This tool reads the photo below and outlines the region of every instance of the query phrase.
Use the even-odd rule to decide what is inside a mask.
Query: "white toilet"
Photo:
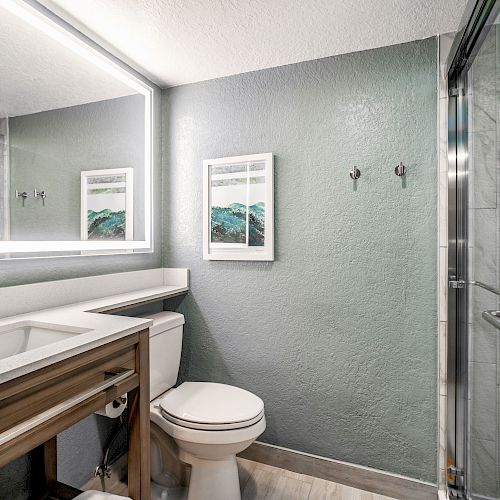
[[[154,323],[150,330],[150,350],[151,420],[157,427],[153,426],[151,438],[152,499],[169,500],[176,497],[177,490],[171,489],[171,476],[165,466],[165,455],[172,451],[171,437],[178,447],[178,457],[182,462],[192,465],[187,500],[240,500],[240,493],[236,455],[248,447],[265,429],[264,403],[261,399],[248,391],[224,384],[201,382],[186,382],[175,388],[181,356],[184,316],[178,313],[165,311],[143,316],[153,319]]]

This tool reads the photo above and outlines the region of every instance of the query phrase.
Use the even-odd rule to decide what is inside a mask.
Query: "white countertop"
[[[189,286],[173,285],[171,286],[160,286],[133,291],[116,295],[8,317],[0,319],[0,328],[6,325],[25,321],[40,322],[52,327],[63,326],[91,330],[84,333],[80,333],[67,339],[14,355],[0,360],[0,384],[75,355],[100,346],[147,328],[152,324],[152,320],[108,314],[102,314],[102,312],[167,298],[187,292]]]

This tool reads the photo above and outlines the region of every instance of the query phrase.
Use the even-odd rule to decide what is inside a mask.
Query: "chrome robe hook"
[[[394,171],[396,175],[400,177],[406,174],[406,166],[401,162],[395,167]]]
[[[358,166],[354,166],[349,172],[349,175],[351,179],[355,180],[359,179],[359,178],[361,174],[360,170],[356,167]]]

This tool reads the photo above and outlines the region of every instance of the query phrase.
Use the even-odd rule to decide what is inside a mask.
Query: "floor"
[[[239,458],[238,463],[242,496],[242,500],[391,500],[390,497],[364,491],[343,485],[305,475],[299,474],[282,469]],[[107,492],[127,496],[127,486],[125,482],[119,480],[115,480],[108,483]]]

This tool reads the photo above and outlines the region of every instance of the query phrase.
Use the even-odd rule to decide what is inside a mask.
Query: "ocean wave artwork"
[[[211,241],[214,243],[237,243],[246,244],[247,205],[239,203],[233,203],[226,207],[212,206],[211,211]],[[264,246],[265,202],[258,202],[248,207],[248,246]]]
[[[104,209],[97,212],[92,210],[88,210],[87,222],[88,238],[90,240],[125,240],[126,219],[125,214],[125,210],[116,211],[116,212],[109,209]]]
[[[87,171],[81,171],[81,190],[82,194],[81,207],[81,232],[83,240],[120,241],[132,240],[134,219],[133,204],[133,168],[118,168]]]
[[[273,153],[230,157],[203,161],[203,186],[203,260],[253,260],[270,261],[274,260],[273,183]]]

